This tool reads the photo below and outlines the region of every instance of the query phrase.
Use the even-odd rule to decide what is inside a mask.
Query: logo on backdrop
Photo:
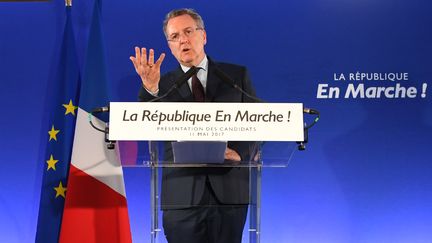
[[[384,98],[391,99],[403,99],[426,98],[428,85],[426,82],[419,84],[413,84],[409,79],[409,73],[375,73],[354,72],[350,73],[333,73],[333,83],[319,83],[317,87],[317,98],[320,99],[371,99],[380,99]]]

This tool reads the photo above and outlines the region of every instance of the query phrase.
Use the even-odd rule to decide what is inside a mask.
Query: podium
[[[148,232],[152,243],[165,242],[165,237],[162,233],[160,210],[167,205],[161,205],[161,179],[167,171],[180,171],[184,173],[194,172],[202,173],[208,178],[215,172],[220,174],[241,171],[247,173],[247,201],[248,213],[243,235],[243,242],[259,243],[261,231],[261,202],[262,172],[265,167],[280,168],[287,167],[294,153],[297,149],[297,141],[303,141],[304,137],[303,130],[303,119],[302,104],[287,112],[285,106],[279,114],[288,114],[290,125],[297,124],[290,133],[294,133],[295,135],[284,135],[288,138],[277,141],[268,140],[279,136],[283,131],[276,130],[279,124],[272,126],[268,123],[263,126],[248,120],[246,125],[237,123],[230,125],[230,131],[224,130],[228,123],[214,125],[211,118],[201,124],[204,128],[203,134],[192,132],[180,121],[174,120],[164,125],[161,129],[161,119],[148,120],[146,124],[138,124],[139,126],[152,127],[152,123],[156,123],[154,130],[143,134],[136,127],[128,131],[122,129],[130,127],[132,123],[140,119],[128,119],[127,114],[143,114],[148,110],[147,117],[151,118],[149,103],[110,103],[110,140],[137,140],[144,141],[148,149],[140,153],[135,161],[122,161],[123,167],[142,167],[150,169],[150,189],[151,227]],[[209,107],[203,108],[204,103],[196,103],[187,105],[189,114],[198,114],[191,106],[199,106],[198,110],[207,112],[216,106],[215,111],[207,114],[215,114],[222,109],[225,114],[230,114],[228,110],[235,106],[230,103],[231,108],[221,107],[212,103],[208,103]],[[238,161],[225,160],[220,158],[221,145],[230,147],[235,145],[242,160]],[[182,114],[178,110],[178,104],[169,104],[174,110],[167,110],[163,107],[164,103],[157,104],[153,103],[154,109],[161,113],[164,111],[168,114]],[[169,140],[164,134],[157,134],[159,130],[163,133],[165,129],[175,130],[176,126],[186,131],[183,136],[174,133]],[[264,107],[248,107],[255,104],[236,103],[237,109],[256,109],[260,110]],[[197,128],[201,125],[188,120],[189,127]],[[234,137],[238,130],[249,130],[242,132],[244,136]],[[180,208],[191,206],[189,205],[173,205],[168,205]],[[223,205],[211,205],[211,207],[223,207]],[[139,107],[138,111],[134,111],[134,107]],[[213,131],[216,138],[210,136]],[[263,132],[267,132],[268,136],[263,136]],[[133,108],[125,107],[132,104]],[[269,107],[273,113],[274,107]],[[286,122],[286,117],[280,119]],[[293,122],[294,117],[299,121]],[[273,114],[268,112],[262,111],[266,114]],[[290,141],[294,137],[295,141]]]

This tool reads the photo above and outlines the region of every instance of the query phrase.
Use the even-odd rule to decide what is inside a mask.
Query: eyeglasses
[[[202,30],[204,29],[199,27],[195,28],[191,28],[191,27],[183,30],[183,32],[184,36],[188,38],[194,35],[194,33],[198,30]],[[171,42],[179,42],[181,37],[181,34],[179,33],[172,33],[168,38],[167,40]]]

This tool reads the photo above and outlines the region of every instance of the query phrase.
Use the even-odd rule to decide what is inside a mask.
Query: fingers
[[[238,161],[237,162],[241,160],[241,157],[240,156],[236,151],[229,148],[227,148],[225,152],[225,159],[234,161]]]
[[[162,53],[159,57],[155,64],[159,69],[165,57],[165,53]]]
[[[130,56],[130,60],[131,60],[136,70],[140,69],[140,67],[144,68],[144,69],[156,67],[159,69],[165,57],[165,53],[162,53],[156,61],[155,63],[154,60],[154,56],[155,54],[154,49],[150,49],[147,57],[147,50],[148,49],[144,48],[135,47],[135,56]]]
[[[140,49],[139,47],[135,47],[135,56],[130,56],[130,60],[131,60],[133,64],[135,69],[138,70],[138,69],[141,64],[141,54]]]
[[[141,61],[140,60],[141,55],[139,47],[135,47],[135,57],[137,61]]]
[[[131,60],[134,66],[134,67],[136,71],[138,67],[136,63],[136,58],[132,56],[130,56],[130,60]]]
[[[153,66],[154,64],[154,50],[152,49],[150,49],[149,54],[148,64],[149,66]]]
[[[140,64],[143,65],[147,65],[147,55],[146,48],[141,48],[141,55]]]
[[[130,58],[129,58],[132,62],[134,66],[135,69],[138,69],[139,63],[138,63],[140,59],[139,60],[140,55],[139,48],[137,47],[135,47],[135,56],[130,56]]]

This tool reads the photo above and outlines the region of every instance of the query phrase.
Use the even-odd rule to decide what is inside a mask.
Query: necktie
[[[194,100],[195,101],[200,102],[204,102],[205,98],[204,88],[203,87],[200,81],[195,74],[195,75],[192,76],[192,89]]]

